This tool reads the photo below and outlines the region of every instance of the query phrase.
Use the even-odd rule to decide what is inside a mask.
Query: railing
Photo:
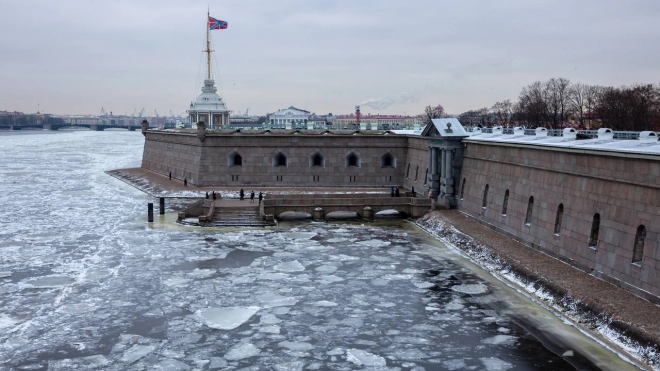
[[[639,139],[640,132],[632,131],[613,131],[614,139],[628,139],[635,140]],[[559,137],[563,136],[563,129],[547,129],[547,137]],[[587,136],[591,138],[597,138],[598,130],[577,130],[577,133]],[[526,128],[524,130],[524,135],[536,135],[536,129]],[[502,134],[513,134],[513,128],[503,128]],[[492,133],[492,128],[482,128],[482,133]],[[474,128],[472,127],[466,127],[466,131],[473,132]]]

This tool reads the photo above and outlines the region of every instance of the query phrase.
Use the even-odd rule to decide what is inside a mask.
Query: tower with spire
[[[206,34],[206,49],[202,51],[207,54],[207,74],[202,88],[202,92],[193,103],[191,102],[190,107],[187,111],[191,124],[199,122],[205,122],[208,129],[213,128],[217,129],[221,126],[229,124],[229,116],[230,112],[227,108],[222,98],[217,93],[214,81],[211,74],[211,53],[214,51],[210,49],[210,42],[209,35],[210,25],[207,21]],[[210,19],[208,12],[207,19]]]

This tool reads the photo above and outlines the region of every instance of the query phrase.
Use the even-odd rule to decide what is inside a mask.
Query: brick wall
[[[462,169],[464,182],[463,195],[458,206],[461,211],[508,235],[577,267],[643,296],[656,300],[649,295],[660,296],[660,253],[659,249],[660,213],[660,161],[647,156],[624,157],[612,152],[592,152],[550,149],[541,147],[475,143],[468,140]],[[639,225],[645,225],[646,233],[642,261],[633,265],[633,249]],[[595,213],[601,217],[597,246],[590,248],[589,243]],[[560,233],[554,234],[559,204],[564,205]],[[530,195],[533,199],[531,219],[526,223]],[[506,215],[503,215],[504,196],[508,189],[509,193]],[[489,186],[485,208],[482,207],[485,185]]]

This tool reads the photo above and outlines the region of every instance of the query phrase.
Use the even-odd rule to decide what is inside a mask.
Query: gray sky
[[[660,1],[654,0],[453,1],[439,0],[229,0],[219,1],[125,0],[0,0],[0,110],[36,111],[38,103],[42,111],[57,114],[98,114],[102,107],[116,114],[131,114],[135,111],[181,114],[198,94],[203,76],[203,53],[207,5],[212,16],[229,22],[228,30],[211,31],[216,64],[214,74],[220,93],[234,113],[250,107],[250,113],[262,114],[293,105],[318,113],[351,113],[355,105],[376,99],[374,106],[363,105],[362,113],[418,114],[428,105],[442,104],[450,114],[491,105],[497,100],[516,99],[522,85],[559,76],[587,84],[615,85],[660,82]]]

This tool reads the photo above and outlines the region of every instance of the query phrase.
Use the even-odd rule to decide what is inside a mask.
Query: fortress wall
[[[202,152],[202,148],[198,139],[195,134],[183,135],[170,135],[166,133],[150,132],[146,132],[146,138],[143,152],[142,167],[153,171],[167,175],[171,172],[173,177],[181,180],[186,179],[192,184],[199,184],[200,177],[199,170],[200,156]]]
[[[430,177],[427,178],[428,162],[429,151],[428,150],[428,139],[421,137],[408,137],[408,148],[407,163],[396,164],[402,173],[404,187],[410,189],[414,186],[416,193],[424,195],[428,194],[429,187],[431,183]],[[410,166],[410,170],[408,176],[406,176],[408,172],[408,166]]]
[[[243,134],[225,135],[208,132],[203,143],[196,136],[172,132],[158,133],[148,132],[146,141],[142,167],[166,174],[171,167],[173,172],[188,171],[197,185],[275,186],[353,186],[388,187],[402,184],[403,180],[399,164],[406,163],[408,140],[407,136],[385,135],[305,135]],[[397,167],[381,167],[381,157],[386,153],[391,153],[396,159]],[[360,167],[346,167],[346,158],[352,151],[360,158]],[[281,151],[287,158],[287,166],[273,166],[274,156]],[[311,157],[318,152],[324,157],[324,166],[311,166]],[[230,166],[232,153],[238,153],[242,160],[242,166]]]
[[[458,206],[461,211],[506,234],[575,266],[627,289],[641,296],[660,295],[660,160],[648,156],[624,157],[612,152],[600,152],[581,153],[568,149],[554,150],[536,146],[520,147],[468,141],[462,169],[462,177],[465,181],[462,198]],[[633,264],[633,249],[639,225],[645,225],[646,231],[642,262]],[[601,214],[597,248],[590,248],[589,243],[595,213]],[[560,234],[554,234],[557,211],[560,202],[564,208]],[[527,226],[525,220],[530,195],[534,197],[531,221]],[[510,193],[505,217],[503,214],[503,199],[507,188]],[[485,184],[489,186],[485,210],[482,206]]]

